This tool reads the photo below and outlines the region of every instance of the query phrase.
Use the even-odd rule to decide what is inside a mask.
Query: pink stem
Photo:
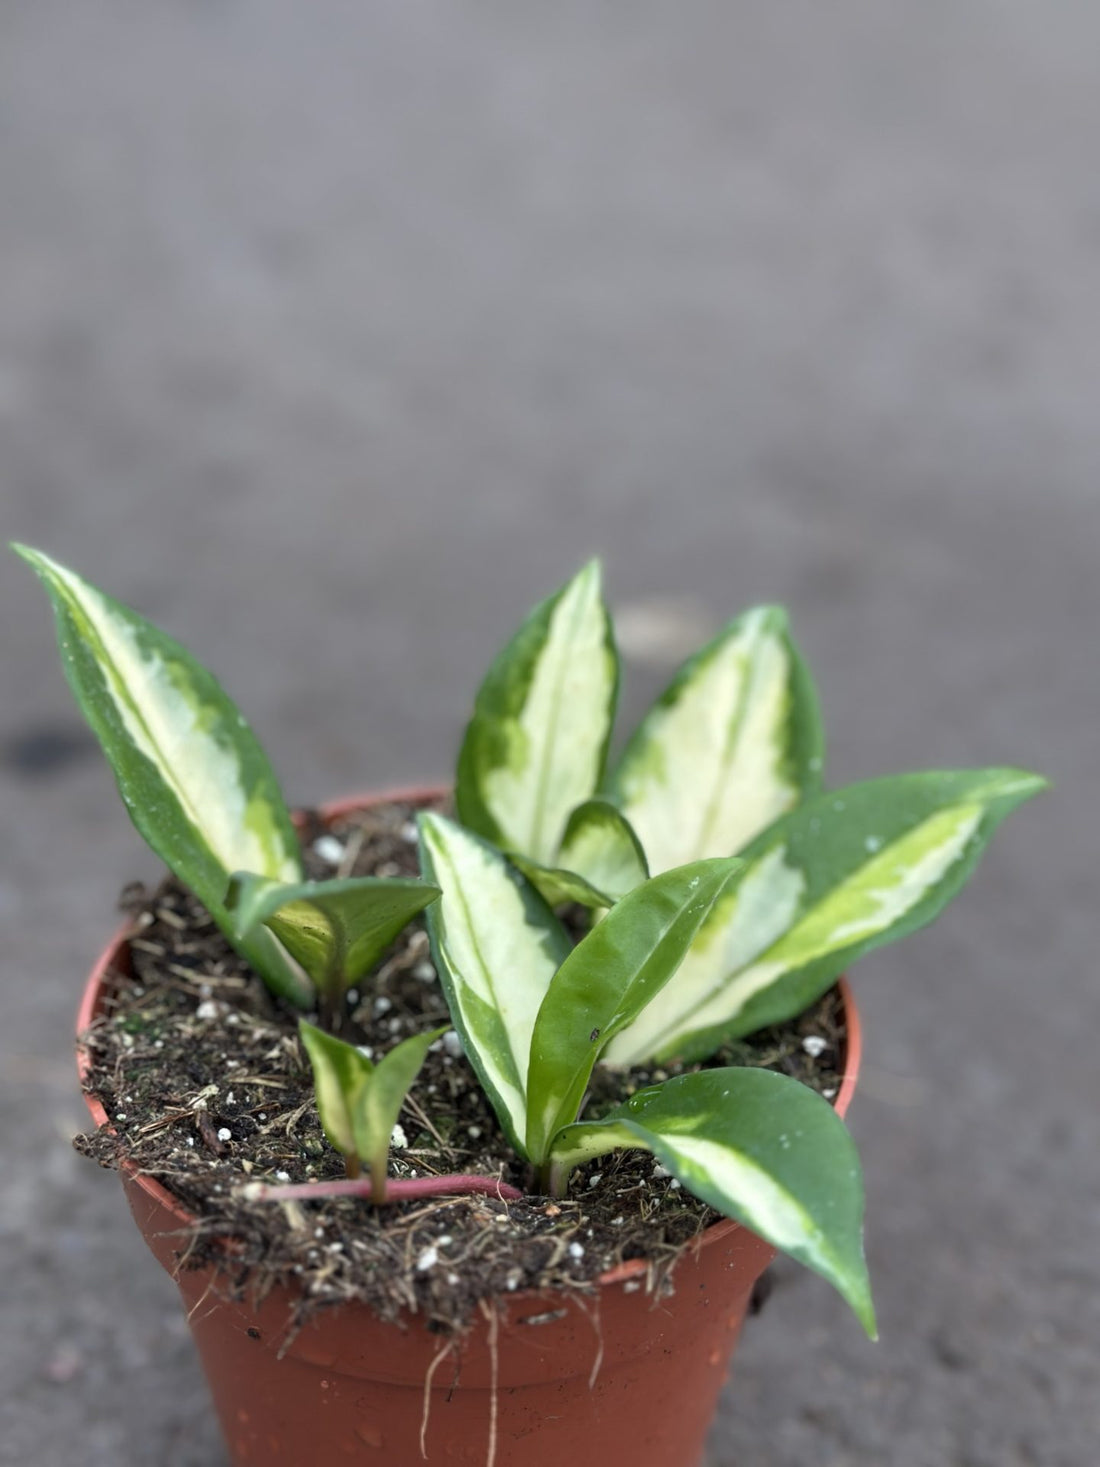
[[[469,1174],[419,1178],[402,1180],[388,1179],[386,1185],[386,1201],[408,1200],[440,1195],[481,1193],[512,1201],[521,1199],[524,1194],[513,1186],[493,1177]],[[271,1185],[260,1184],[250,1189],[249,1197],[262,1201],[309,1200],[337,1196],[357,1196],[367,1198],[372,1196],[371,1180],[366,1177],[301,1184]]]

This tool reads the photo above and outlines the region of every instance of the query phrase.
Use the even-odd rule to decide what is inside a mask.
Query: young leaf
[[[671,978],[713,906],[733,880],[740,863],[734,858],[696,862],[649,880],[619,901],[564,961],[547,989],[532,1030],[528,1077],[527,1153],[538,1165],[544,1162],[554,1133],[576,1118],[593,1066],[609,1039],[638,1015]]]
[[[226,900],[242,936],[247,936],[261,924],[266,925],[307,972],[321,992],[342,994],[369,970],[409,921],[440,895],[439,889],[414,878],[363,878],[284,884],[244,872],[235,874]]]
[[[553,908],[573,903],[596,910],[600,910],[613,906],[615,899],[608,892],[598,889],[578,873],[555,866],[541,866],[513,853],[510,859],[536,889],[548,905]]]
[[[375,1065],[356,1047],[340,1040],[303,1020],[299,1020],[299,1036],[312,1064],[319,1116],[323,1130],[333,1146],[354,1163],[348,1169],[356,1172],[359,1156],[355,1126],[355,1103],[359,1089],[371,1076]]]
[[[556,865],[583,876],[593,885],[618,900],[646,880],[650,874],[642,847],[637,836],[627,820],[617,808],[604,800],[594,799],[585,802],[573,811],[566,826]]]
[[[402,1105],[432,1043],[444,1032],[444,1027],[403,1040],[375,1064],[359,1049],[300,1019],[299,1034],[313,1068],[318,1111],[323,1130],[333,1146],[345,1156],[349,1175],[358,1176],[361,1162],[369,1166],[374,1203],[385,1201],[387,1162],[391,1136]]]
[[[461,822],[500,847],[542,865],[552,865],[570,810],[593,794],[602,778],[618,692],[619,665],[610,618],[602,598],[600,564],[594,560],[556,593],[535,608],[493,664],[478,694],[460,755],[456,784],[456,805]]]
[[[274,775],[255,736],[213,676],[180,645],[137,614],[37,550],[15,544],[14,550],[35,569],[50,595],[56,618],[64,671],[77,700],[113,768],[123,800],[138,831],[181,881],[193,891],[232,941],[234,927],[222,902],[231,873],[243,868],[282,882],[302,877],[298,841]],[[308,1002],[310,989],[268,932],[260,932],[239,947],[274,990],[298,1003]]]
[[[823,736],[814,684],[788,632],[786,613],[779,607],[750,609],[684,665],[633,735],[609,784],[611,795],[633,826],[655,873],[699,858],[732,854],[821,783]]]
[[[635,834],[621,813],[607,801],[592,798],[576,808],[569,817],[556,863],[552,866],[544,866],[514,854],[512,860],[536,887],[551,907],[573,902],[598,910],[606,909],[649,876],[645,856]]]
[[[691,1061],[711,1055],[723,1041],[793,1017],[815,1000],[851,962],[872,948],[904,936],[932,920],[967,881],[999,820],[1046,785],[1042,778],[1010,768],[980,771],[928,772],[871,781],[815,797],[778,822],[745,849],[743,869],[704,927],[675,979],[605,1054],[606,1062],[622,1066],[675,1055]]]
[[[512,1144],[524,1155],[529,1050],[536,1015],[552,978],[570,950],[569,940],[552,912],[524,876],[493,847],[447,818],[426,812],[419,817],[422,872],[443,894],[426,912],[433,955],[455,1027],[463,1040],[464,1048]]]
[[[358,1154],[369,1168],[372,1184],[372,1200],[378,1204],[385,1200],[387,1161],[392,1133],[407,1094],[422,1066],[430,1047],[445,1031],[443,1027],[407,1038],[381,1058],[355,1096],[352,1112],[353,1133]]]
[[[642,1091],[600,1121],[576,1123],[560,1132],[553,1143],[552,1160],[559,1173],[610,1148],[639,1147],[649,1150],[689,1191],[827,1279],[849,1303],[870,1337],[875,1338],[874,1313],[862,1244],[863,1188],[858,1154],[849,1133],[826,1101],[793,1079],[760,1069],[722,1068],[687,1074]]]

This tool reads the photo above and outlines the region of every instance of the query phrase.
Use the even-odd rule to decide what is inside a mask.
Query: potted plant
[[[234,1463],[442,1460],[502,1467],[578,1458],[641,1467],[696,1462],[753,1283],[778,1247],[830,1280],[872,1335],[874,1319],[863,1249],[859,1158],[841,1120],[858,1068],[858,1017],[841,973],[860,954],[929,922],[968,878],[997,822],[1044,782],[1014,769],[919,773],[824,791],[821,725],[812,681],[776,607],[742,615],[683,667],[609,769],[620,665],[595,563],[535,609],[489,669],[462,745],[453,792],[408,791],[291,817],[258,742],[215,679],[176,642],[42,553],[19,546],[53,599],[67,679],[111,763],[133,822],[172,873],[157,893],[130,894],[130,920],[91,976],[79,1017],[81,1071],[98,1131],[84,1149],[117,1166],[145,1240],[179,1283]]]

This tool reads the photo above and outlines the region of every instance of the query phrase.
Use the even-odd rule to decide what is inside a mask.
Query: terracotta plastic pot
[[[691,1467],[698,1462],[755,1282],[775,1254],[772,1248],[732,1220],[715,1224],[681,1258],[672,1277],[674,1293],[657,1297],[645,1290],[645,1263],[630,1261],[601,1278],[593,1299],[531,1293],[510,1295],[485,1312],[459,1342],[432,1333],[413,1315],[400,1325],[384,1325],[366,1307],[346,1306],[323,1311],[286,1343],[294,1294],[274,1289],[258,1309],[227,1298],[217,1269],[188,1270],[178,1266],[190,1215],[162,1185],[123,1168],[122,1181],[130,1207],[147,1245],[178,1286],[235,1467],[311,1467],[345,1461],[403,1467],[429,1461],[461,1467]],[[77,1022],[79,1035],[101,1011],[110,970],[129,966],[125,935],[118,935],[88,980]],[[842,980],[848,1030],[843,1080],[834,1105],[843,1116],[855,1089],[861,1046],[859,1018],[850,990]],[[383,800],[428,798],[438,790],[405,789],[328,806],[328,817]],[[86,1100],[97,1127],[109,1124],[102,1105],[90,1094]],[[78,1064],[83,1080],[88,1061],[78,1047]]]

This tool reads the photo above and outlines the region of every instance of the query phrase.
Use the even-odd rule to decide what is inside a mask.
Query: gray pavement
[[[617,601],[630,609],[629,712],[654,692],[683,636],[758,598],[787,601],[823,688],[836,782],[907,767],[1015,761],[1052,774],[1057,790],[1013,819],[967,894],[934,930],[862,963],[855,976],[867,1026],[867,1075],[852,1118],[869,1177],[869,1248],[884,1339],[871,1347],[825,1286],[791,1267],[744,1338],[707,1467],[1090,1467],[1100,1459],[1100,1252],[1097,716],[1100,686],[1100,172],[1099,11],[1081,0],[874,4],[593,3],[12,0],[0,13],[0,477],[4,535],[43,544],[167,626],[216,667],[263,735],[295,800],[447,772],[471,691],[489,654],[529,601],[598,549]],[[137,1245],[114,1179],[77,1160],[67,1142],[83,1118],[69,1062],[71,1010],[122,881],[152,869],[74,715],[56,663],[45,600],[14,560],[0,578],[0,916],[3,920],[0,1460],[28,1467],[219,1467],[223,1459],[171,1287]]]

